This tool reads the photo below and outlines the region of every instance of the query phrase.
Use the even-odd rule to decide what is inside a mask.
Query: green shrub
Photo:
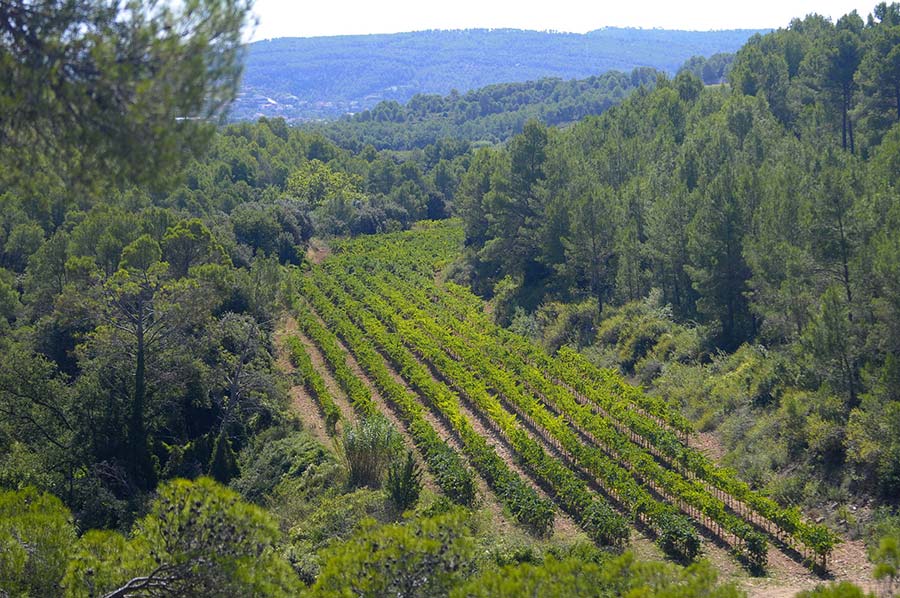
[[[263,503],[283,480],[300,478],[310,468],[333,460],[329,452],[305,431],[292,431],[274,428],[258,436],[256,440],[241,453],[240,460],[241,475],[232,481],[231,486],[246,499],[256,503]]]
[[[349,472],[349,486],[354,487],[368,487],[377,489],[381,487],[388,466],[397,453],[400,445],[400,437],[389,421],[382,416],[372,416],[361,420],[356,426],[348,426],[344,431],[342,445],[343,453]]]
[[[290,517],[285,520],[290,527],[290,541],[286,549],[286,554],[296,572],[305,583],[312,584],[319,575],[321,567],[320,551],[331,544],[345,540],[358,530],[362,521],[387,521],[388,517],[383,492],[366,489],[359,489],[347,494],[336,494],[324,496],[318,500],[305,500],[296,502]],[[294,487],[294,483],[283,484],[285,495]],[[283,486],[279,486],[279,494]]]
[[[823,584],[812,590],[805,591],[797,594],[796,598],[867,598],[868,595],[859,587],[849,582],[844,581],[825,585]]]
[[[386,488],[390,500],[399,511],[405,511],[414,505],[418,500],[422,488],[421,473],[411,451],[407,451],[405,460],[401,462],[397,461],[392,462],[388,469]]]
[[[875,566],[873,576],[884,585],[884,595],[889,596],[894,596],[896,587],[900,581],[900,533],[883,536],[879,541],[877,548],[871,552],[871,559]]]
[[[219,482],[225,484],[238,475],[239,471],[234,452],[230,441],[225,434],[219,434],[216,439],[212,455],[209,466],[209,475]]]
[[[324,555],[322,570],[313,589],[313,595],[324,597],[352,596],[377,598],[388,596],[435,598],[448,595],[449,591],[472,573],[476,563],[474,538],[470,518],[464,509],[456,509],[448,513],[431,518],[415,518],[405,523],[377,526],[372,522],[351,538],[328,549]]]
[[[564,345],[570,344],[579,347],[588,346],[594,342],[596,330],[595,324],[597,316],[597,301],[592,299],[578,303],[568,304],[553,302],[542,305],[538,313],[538,319],[543,330],[543,344],[549,351],[554,352]]]
[[[161,485],[148,513],[136,523],[129,538],[107,531],[92,531],[81,538],[74,556],[69,563],[63,584],[70,598],[101,595],[126,585],[136,578],[153,575],[154,582],[168,594],[182,596],[295,596],[299,585],[288,564],[274,548],[280,540],[281,533],[273,517],[259,508],[241,501],[238,495],[206,477],[194,481],[174,480]]]
[[[59,594],[59,584],[63,577],[71,549],[76,539],[75,530],[70,513],[57,497],[36,491],[33,487],[20,491],[0,492],[0,596],[55,596]]]
[[[521,596],[539,596],[543,598],[566,598],[573,596],[613,597],[618,596],[665,596],[670,598],[701,596],[712,598],[737,598],[744,595],[732,585],[718,585],[716,572],[708,562],[703,561],[684,568],[669,563],[639,561],[629,552],[615,558],[597,561],[574,557],[561,559],[549,558],[542,563],[516,565],[486,570],[469,580],[450,594],[453,598],[517,598]]]

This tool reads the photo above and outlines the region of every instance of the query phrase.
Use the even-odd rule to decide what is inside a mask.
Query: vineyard
[[[749,571],[765,571],[773,549],[802,564],[827,571],[829,555],[840,540],[828,527],[805,520],[796,508],[787,508],[748,487],[733,471],[719,467],[691,444],[691,425],[663,399],[647,395],[612,372],[597,368],[575,351],[565,348],[552,356],[533,343],[493,324],[481,301],[462,286],[440,281],[439,272],[458,254],[463,230],[453,222],[423,226],[415,230],[333,243],[333,255],[296,277],[293,313],[300,332],[322,356],[329,375],[347,398],[353,413],[342,413],[297,335],[286,339],[289,354],[330,433],[335,434],[342,418],[374,415],[386,406],[400,423],[438,489],[454,502],[469,506],[478,500],[479,486],[487,488],[511,519],[536,536],[548,535],[560,510],[600,546],[620,547],[628,543],[632,528],[649,537],[673,560],[691,563],[709,543],[725,548]]]

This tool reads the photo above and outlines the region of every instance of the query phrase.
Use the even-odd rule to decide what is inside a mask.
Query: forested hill
[[[232,110],[232,119],[254,119],[259,115],[293,118],[330,118],[372,107],[384,100],[406,101],[416,94],[449,94],[453,88],[461,92],[496,83],[532,80],[547,77],[584,78],[611,70],[630,71],[637,67],[653,67],[673,74],[691,56],[737,51],[756,30],[735,30],[707,32],[606,28],[582,34],[509,30],[426,31],[396,34],[307,38],[285,38],[255,42],[248,49],[242,92]]]
[[[428,147],[451,139],[478,145],[491,145],[506,140],[522,131],[527,120],[538,120],[554,127],[575,122],[587,116],[600,114],[640,87],[653,88],[662,72],[648,67],[640,67],[629,73],[612,71],[585,79],[564,80],[557,78],[547,78],[520,83],[495,84],[460,94],[454,92],[448,95],[426,94],[415,95],[404,105],[392,100],[380,102],[373,108],[332,121],[304,123],[304,127],[322,133],[342,147],[357,151],[369,145],[379,149],[407,150]],[[720,80],[732,54],[718,54],[722,68],[719,72]]]

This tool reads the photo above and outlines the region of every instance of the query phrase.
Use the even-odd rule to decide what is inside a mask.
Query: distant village
[[[333,120],[346,115],[352,115],[373,107],[385,99],[393,99],[397,88],[391,88],[382,93],[372,93],[358,100],[314,100],[304,99],[291,93],[283,92],[265,91],[251,87],[244,87],[233,104],[229,116],[230,121],[254,121],[262,117],[280,117],[289,122],[303,122]]]

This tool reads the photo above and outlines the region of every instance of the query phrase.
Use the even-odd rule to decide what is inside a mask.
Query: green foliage
[[[34,483],[36,476],[48,483],[43,489],[62,492],[64,481],[81,457],[78,444],[78,430],[72,428],[79,415],[73,400],[74,394],[52,362],[45,357],[31,351],[26,345],[11,342],[3,346],[5,357],[0,363],[0,430],[13,446],[9,453],[10,458],[4,465],[5,482],[14,488],[23,483]],[[28,467],[21,469],[15,466],[17,462]]]
[[[734,58],[734,54],[720,52],[712,55],[707,58],[703,56],[693,56],[684,63],[680,69],[679,73],[687,71],[699,78],[706,85],[712,85],[724,83],[731,68]]]
[[[407,451],[405,460],[401,462],[395,460],[389,465],[385,487],[390,499],[397,509],[402,512],[414,506],[418,500],[422,488],[421,473],[411,451]]]
[[[15,226],[9,233],[3,248],[5,265],[16,271],[23,271],[29,257],[38,250],[44,240],[44,231],[36,222],[24,222]]]
[[[159,487],[159,497],[151,504],[149,514],[137,522],[128,540],[112,532],[91,532],[81,539],[64,581],[67,596],[85,596],[129,588],[136,592],[140,585],[147,590],[222,596],[244,594],[283,596],[291,595],[299,589],[287,563],[273,549],[281,534],[271,517],[260,509],[242,502],[237,495],[205,477],[194,481],[176,480]]]
[[[180,221],[167,229],[162,241],[165,251],[165,258],[170,265],[174,276],[179,277],[186,276],[192,266],[208,263],[221,263],[227,260],[224,250],[214,237],[203,221],[197,218],[193,218]]]
[[[544,303],[536,314],[541,330],[543,344],[550,352],[554,352],[562,346],[569,345],[580,347],[591,345],[597,332],[594,322],[598,312],[598,301],[590,299],[583,302],[565,304],[556,302]]]
[[[870,553],[870,559],[875,565],[873,576],[882,583],[885,595],[890,596],[894,595],[896,587],[900,579],[900,534],[895,530],[893,534],[887,534],[878,539],[877,547],[873,547]]]
[[[866,593],[858,586],[849,582],[844,581],[820,585],[816,589],[804,591],[797,594],[797,598],[865,598],[872,595]]]
[[[159,262],[162,256],[162,252],[158,243],[148,235],[146,234],[138,238],[128,245],[123,248],[120,261],[121,267],[127,269],[134,269],[147,272],[154,264]]]
[[[237,491],[247,500],[261,505],[271,497],[277,486],[285,480],[303,478],[312,468],[333,462],[332,455],[306,432],[273,428],[256,436],[251,444],[242,451],[239,459],[241,475],[231,481],[231,487]]]
[[[619,557],[598,563],[571,558],[563,560],[549,559],[539,564],[524,564],[485,571],[453,591],[450,595],[455,598],[539,596],[550,598],[587,595],[600,597],[615,596],[682,597],[705,596],[724,598],[735,598],[744,595],[732,585],[718,585],[716,573],[707,562],[699,563],[683,570],[660,563],[644,563],[636,560],[630,552]]]
[[[70,513],[58,498],[38,491],[32,487],[17,491],[0,491],[0,593],[11,596],[58,596],[70,553],[76,541],[76,532]]]
[[[354,488],[367,486],[374,489],[380,488],[390,465],[398,455],[400,446],[400,437],[390,422],[381,415],[363,418],[354,426],[347,426],[344,431],[341,445],[342,453],[349,470],[349,485]]]
[[[240,473],[236,460],[235,454],[232,448],[230,440],[222,433],[215,440],[209,465],[209,475],[219,483],[226,484]]]
[[[335,545],[325,553],[322,571],[311,591],[312,596],[342,596],[350,594],[358,596],[373,597],[392,595],[415,597],[430,597],[447,596],[453,587],[468,576],[474,567],[475,549],[469,516],[460,508],[448,513],[429,518],[417,518],[404,523],[376,526],[371,523],[347,541]]]
[[[895,436],[890,432],[900,421],[900,404],[884,384],[896,374],[890,375],[896,366],[896,359],[889,358],[885,363],[886,376],[878,385],[873,393],[863,396],[860,408],[853,410],[849,416],[846,439],[847,457],[861,478],[874,487],[883,498],[889,500],[900,490],[900,447]],[[895,388],[890,381],[891,388]]]
[[[288,177],[286,184],[286,192],[295,199],[306,202],[314,207],[320,207],[332,204],[346,204],[361,199],[361,195],[358,189],[359,182],[358,178],[339,171],[335,172],[327,165],[316,158],[305,163]]]
[[[11,118],[4,120],[0,135],[7,150],[3,156],[25,172],[40,168],[43,157],[51,157],[62,173],[76,181],[127,181],[159,184],[179,168],[185,154],[197,153],[204,148],[213,130],[209,124],[222,116],[237,92],[244,25],[249,17],[249,4],[242,1],[219,2],[198,0],[176,6],[161,6],[151,2],[134,2],[125,7],[116,2],[79,2],[72,4],[49,0],[33,5],[12,4],[0,30],[4,49],[0,66],[6,81],[0,101]]]
[[[312,585],[319,576],[328,547],[345,542],[365,527],[366,522],[378,521],[387,523],[395,514],[386,507],[384,493],[361,488],[347,493],[338,492],[337,480],[330,480],[331,483],[322,496],[317,497],[306,494],[292,512],[285,513],[283,505],[294,497],[298,484],[283,483],[275,493],[280,504],[276,503],[289,528],[289,543],[284,553],[303,582]]]
[[[12,272],[4,269],[0,269],[0,329],[6,329],[15,318],[21,306],[19,294],[15,284],[15,277]]]

